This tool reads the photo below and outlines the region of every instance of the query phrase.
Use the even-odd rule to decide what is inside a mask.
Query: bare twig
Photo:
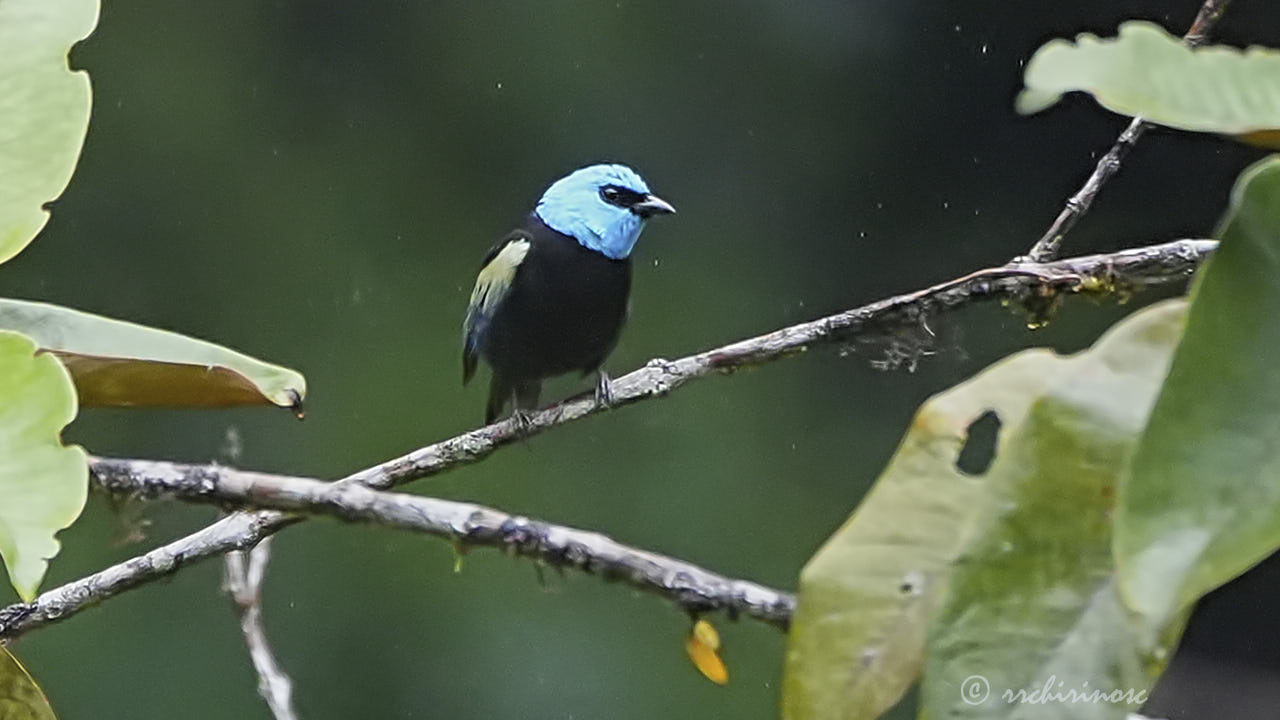
[[[1057,257],[1063,240],[1088,210],[1101,188],[1119,169],[1123,159],[1146,131],[1148,124],[1140,117],[1134,117],[1112,146],[1098,162],[1094,170],[1085,183],[1066,203],[1064,208],[1047,231],[1021,260],[1028,262],[1048,262]]]
[[[259,679],[258,689],[276,720],[298,720],[292,701],[292,682],[276,661],[267,641],[261,618],[261,590],[270,553],[270,540],[268,536],[250,551],[232,551],[225,556],[224,571],[224,588],[234,603],[251,660]]]
[[[256,512],[252,513],[235,513],[190,535],[42,594],[32,604],[18,603],[0,609],[0,639],[10,639],[30,629],[63,619],[99,602],[142,584],[162,578],[194,562],[221,555],[234,550],[251,548],[280,526],[281,513]]]
[[[1064,208],[1050,227],[1033,246],[1028,253],[1017,261],[1042,263],[1054,260],[1060,252],[1062,241],[1089,209],[1104,184],[1118,172],[1123,159],[1143,135],[1149,126],[1142,117],[1135,117],[1099,161],[1094,170],[1081,188],[1066,203]],[[1183,38],[1184,43],[1197,48],[1207,40],[1208,34],[1224,12],[1230,0],[1205,0],[1190,28]]]
[[[1209,33],[1219,20],[1229,4],[1230,0],[1205,0],[1187,33],[1183,36],[1183,40],[1191,47],[1199,47],[1207,41]]]
[[[1216,246],[1213,240],[1181,240],[1154,246],[1039,264],[1016,263],[979,271],[924,290],[897,296],[810,322],[795,325],[673,361],[657,359],[614,382],[613,394],[615,406],[663,396],[689,381],[751,365],[767,363],[817,345],[831,344],[917,326],[932,316],[982,301],[1005,300],[1042,307],[1064,293],[1102,294],[1185,280]],[[287,524],[302,519],[277,511],[237,512],[193,534],[112,567],[40,595],[34,603],[0,607],[0,638],[8,638],[64,617],[135,586],[164,576],[189,563],[252,546]],[[478,461],[500,447],[602,410],[588,397],[568,401],[532,414],[524,427],[510,419],[459,435],[343,478],[342,484],[384,488]],[[93,468],[101,483],[118,492],[156,493],[165,490],[152,475],[131,473],[128,461],[97,460]],[[223,470],[217,466],[172,466],[175,472],[193,475],[213,491]],[[245,477],[272,477],[240,472]]]

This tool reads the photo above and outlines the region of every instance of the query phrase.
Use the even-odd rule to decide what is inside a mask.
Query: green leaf
[[[848,521],[819,549],[800,574],[797,609],[790,630],[783,691],[783,716],[789,720],[852,720],[877,717],[894,705],[915,682],[922,666],[927,623],[942,600],[952,567],[969,537],[991,523],[1002,501],[989,478],[966,475],[956,464],[970,424],[991,410],[1006,424],[1019,423],[1052,375],[1041,366],[1056,359],[1043,351],[1036,356],[1015,358],[1001,378],[980,376],[929,400],[922,406],[892,460]]]
[[[892,460],[850,519],[819,550],[801,572],[797,608],[790,634],[784,686],[784,717],[795,720],[875,718],[896,703],[917,678],[922,664],[927,622],[941,602],[951,570],[968,539],[991,524],[1005,499],[990,475],[970,476],[956,467],[970,424],[990,411],[1007,427],[1022,424],[1032,402],[1055,377],[1055,366],[1063,361],[1047,351],[1035,351],[1009,359],[998,374],[986,373],[929,400],[921,408]]]
[[[1206,592],[1231,579],[1280,547],[1280,376],[1275,365],[1280,346],[1280,159],[1272,157],[1246,170],[1237,182],[1226,219],[1219,233],[1221,245],[1196,281],[1185,333],[1119,496],[1115,548],[1123,595],[1132,607],[1157,622],[1184,608]]]
[[[296,371],[267,363],[214,344],[173,333],[48,304],[0,298],[0,328],[29,334],[43,349],[58,356],[73,376],[82,406],[223,406],[270,403],[300,411],[306,392],[305,379]]]
[[[77,406],[71,378],[55,357],[39,353],[33,340],[17,333],[0,331],[0,553],[14,588],[25,601],[33,599],[50,560],[60,549],[54,533],[70,525],[82,511],[87,495],[88,472],[87,457],[80,447],[63,447],[59,432],[76,416]]]
[[[45,696],[28,673],[12,654],[0,645],[0,718],[7,720],[57,720]]]
[[[1090,662],[1093,631],[1114,633],[1112,652],[1141,653],[1131,633],[1120,623],[1114,602],[1090,611],[1086,606],[1110,567],[1105,509],[1120,457],[1142,426],[1181,325],[1181,305],[1175,302],[1142,312],[1109,332],[1090,352],[1067,358],[1039,348],[1017,354],[923,404],[892,461],[852,517],[818,552],[801,573],[797,610],[790,635],[783,694],[784,717],[794,720],[854,720],[879,717],[917,680],[924,660],[927,628],[937,612],[957,613],[964,605],[978,617],[1010,620],[1009,632],[992,632],[990,638],[968,637],[960,647],[935,630],[931,676],[925,697],[935,708],[962,702],[959,687],[951,687],[960,651],[1016,654],[1017,660],[988,668],[993,680],[1013,685],[1023,672],[1038,672]],[[971,423],[993,412],[1001,423],[992,463],[979,475],[968,474],[957,466]],[[1091,562],[1057,578],[1059,568],[1085,557]],[[949,596],[957,563],[962,563],[958,578],[961,596]],[[1045,648],[1047,640],[1068,638],[1063,648]],[[1000,553],[994,569],[983,565],[992,551]],[[976,661],[959,680],[988,667]],[[1093,678],[1108,678],[1110,670],[1099,669]],[[989,579],[1001,583],[990,590],[981,584]],[[957,632],[979,628],[962,623]],[[1059,491],[1065,504],[1054,504]]]
[[[1054,381],[1039,394],[1023,422],[1003,428],[1006,440],[988,472],[993,482],[1007,489],[1008,507],[957,564],[944,605],[931,622],[921,703],[923,717],[1121,719],[1140,708],[1183,627],[1179,617],[1153,629],[1129,616],[1114,580],[1111,514],[1124,467],[1146,423],[1183,326],[1186,304],[1179,300],[1152,306],[1115,325],[1088,352],[1042,366],[1041,372],[1052,372]],[[1003,363],[984,373],[994,380],[1009,371]],[[1071,692],[1088,699],[1071,701]]]
[[[1185,130],[1240,135],[1280,129],[1280,52],[1255,46],[1243,52],[1232,47],[1214,46],[1193,49],[1152,23],[1134,21],[1121,24],[1118,38],[1100,39],[1088,33],[1077,36],[1075,44],[1061,39],[1048,42],[1037,51],[1027,65],[1024,76],[1025,90],[1017,97],[1016,109],[1023,114],[1036,113],[1058,102],[1066,91],[1087,91],[1104,107],[1120,114],[1142,117],[1151,122]]]
[[[44,226],[50,214],[41,206],[62,194],[72,176],[88,126],[91,102],[89,77],[84,72],[69,72],[66,58],[71,45],[87,36],[96,25],[99,9],[98,0],[3,0],[0,4],[0,110],[0,263],[8,260],[24,248]]]

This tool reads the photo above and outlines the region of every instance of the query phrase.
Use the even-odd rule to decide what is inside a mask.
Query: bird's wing
[[[508,292],[515,278],[517,269],[531,248],[531,238],[527,233],[516,230],[488,251],[480,269],[465,317],[463,331],[463,380],[464,384],[473,376],[476,367],[481,339],[495,310]]]

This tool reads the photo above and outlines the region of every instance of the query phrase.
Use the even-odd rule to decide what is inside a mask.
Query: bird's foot
[[[517,434],[523,435],[529,432],[533,428],[532,416],[531,412],[517,407],[513,409],[510,418],[513,424]]]
[[[594,397],[597,408],[606,409],[613,407],[614,401],[611,380],[607,373],[602,370],[597,372],[597,380]]]

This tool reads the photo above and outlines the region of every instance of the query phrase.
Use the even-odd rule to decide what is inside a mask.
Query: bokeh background
[[[681,211],[648,229],[636,253],[632,322],[608,366],[616,376],[654,356],[674,357],[998,264],[1030,247],[1126,121],[1079,97],[1032,119],[1011,111],[1023,63],[1044,40],[1085,30],[1110,35],[1124,18],[1149,18],[1180,34],[1195,15],[1197,0],[1052,3],[910,0],[521,2],[390,0],[366,2],[106,0],[98,31],[72,54],[93,75],[94,113],[80,167],[42,236],[0,274],[5,295],[44,300],[192,334],[303,370],[312,390],[303,424],[281,411],[84,411],[68,434],[97,454],[233,462],[243,467],[333,478],[477,425],[486,385],[459,386],[459,324],[480,257],[560,174],[603,158],[629,162]],[[266,590],[265,621],[305,718],[777,718],[784,637],[759,623],[720,621],[733,681],[717,688],[691,669],[681,647],[689,620],[663,601],[586,576],[539,575],[529,562],[477,550],[455,575],[451,548],[432,539],[319,519],[279,536]],[[1133,307],[1159,297],[1146,293],[1124,307],[1072,301],[1047,329],[1033,332],[1000,308],[973,308],[942,321],[944,342],[912,372],[874,370],[882,345],[813,352],[565,427],[410,489],[593,529],[730,574],[791,590],[806,559],[848,514],[886,461],[917,404],[1010,351],[1037,344],[1075,351]],[[132,592],[23,639],[15,646],[65,718],[268,718],[214,562]],[[1159,130],[1146,138],[1069,241],[1069,252],[1099,251],[1211,232],[1236,173],[1261,153],[1222,141]],[[1176,717],[1218,717],[1277,692],[1273,574],[1251,576],[1201,612],[1157,708]],[[96,495],[51,568],[49,588],[194,529],[216,517],[208,507],[118,505]],[[1236,0],[1215,36],[1229,42],[1280,45],[1280,5]],[[549,399],[588,389],[589,381],[552,384]]]

